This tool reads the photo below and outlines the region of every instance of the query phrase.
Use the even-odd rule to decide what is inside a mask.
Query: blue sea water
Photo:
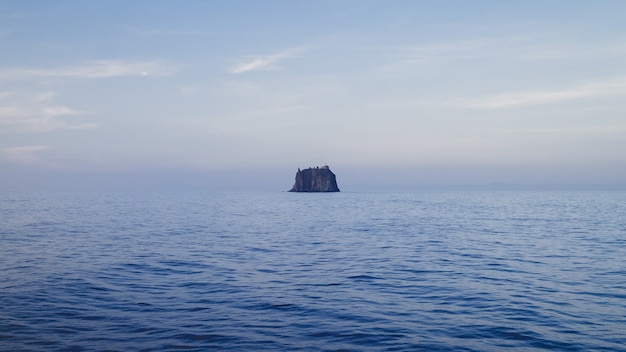
[[[117,193],[7,192],[0,193],[0,351],[158,351],[162,350],[387,351],[625,351],[626,343],[626,192],[546,192],[532,191],[296,194],[292,193],[249,193],[135,192]]]

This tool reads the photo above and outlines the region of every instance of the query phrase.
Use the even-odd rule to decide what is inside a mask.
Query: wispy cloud
[[[400,58],[388,64],[381,67],[381,70],[387,72],[402,71],[417,65],[425,64],[446,59],[457,59],[482,57],[488,54],[485,52],[491,45],[490,40],[478,39],[467,40],[433,43],[429,43],[421,45],[390,48],[385,48],[384,50],[397,53]]]
[[[8,131],[39,132],[60,129],[70,129],[77,130],[92,129],[99,126],[95,123],[85,122],[79,117],[87,113],[54,102],[55,93],[51,92],[47,92],[35,94],[14,92],[0,92],[0,131]]]
[[[25,146],[2,148],[2,154],[6,156],[10,160],[14,162],[25,164],[33,163],[39,161],[41,158],[41,153],[45,151],[50,148],[48,146],[38,145],[33,145],[29,146]]]
[[[230,73],[236,74],[240,74],[252,71],[265,70],[270,70],[278,68],[277,63],[286,59],[297,57],[297,54],[302,51],[302,48],[293,48],[275,54],[262,56],[256,56],[248,57],[242,60],[230,69]]]
[[[203,30],[178,29],[156,28],[141,28],[129,26],[125,26],[124,28],[128,33],[141,36],[204,36],[209,35],[216,34],[216,32],[211,32]]]
[[[538,49],[536,50],[531,50],[521,53],[520,57],[521,59],[542,61],[559,60],[563,60],[570,59],[576,56],[570,49],[570,51],[562,49],[561,50],[553,49],[548,49],[544,50]]]
[[[16,13],[8,13],[6,14],[0,14],[0,18],[7,19],[20,19],[24,18],[24,16],[20,14]]]
[[[379,109],[412,109],[420,107],[448,108],[457,109],[497,109],[520,108],[561,103],[576,100],[615,97],[626,97],[626,76],[621,76],[583,83],[559,89],[518,91],[494,94],[481,97],[443,97],[409,100],[394,100],[378,102],[374,102],[369,106]]]
[[[579,43],[566,40],[560,37],[548,36],[544,37],[540,34],[519,35],[486,37],[463,40],[457,40],[418,44],[410,46],[400,46],[385,48],[386,52],[393,53],[395,58],[379,69],[385,72],[392,72],[410,70],[416,66],[445,61],[453,61],[477,59],[488,59],[530,61],[534,62],[547,61],[572,60],[582,58],[623,55],[624,41],[619,39],[602,41],[595,43]]]
[[[543,90],[516,92],[495,95],[481,99],[472,99],[458,100],[456,104],[463,107],[493,109],[526,106],[556,103],[566,101],[578,99],[584,99],[607,96],[626,96],[626,77],[619,77],[607,80],[581,84],[567,88],[555,90]]]
[[[35,68],[13,68],[0,70],[0,81],[5,80],[18,80],[36,78],[103,78],[116,77],[139,76],[167,76],[173,74],[177,68],[158,62],[134,62],[115,60],[98,60],[77,65],[60,67],[47,69]]]

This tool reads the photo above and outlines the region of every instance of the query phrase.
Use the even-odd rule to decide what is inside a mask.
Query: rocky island
[[[335,174],[330,169],[327,165],[320,167],[311,167],[300,171],[299,167],[295,177],[295,183],[289,192],[338,192],[340,191],[337,185]]]

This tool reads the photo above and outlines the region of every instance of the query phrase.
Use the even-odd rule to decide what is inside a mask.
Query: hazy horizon
[[[395,190],[446,187],[586,187],[626,189],[626,30],[624,1],[536,1],[514,2],[484,1],[315,1],[211,1],[53,1],[0,1],[0,147],[0,185],[5,189],[30,187],[83,188],[171,188],[281,191],[290,189],[297,168],[328,164],[335,173],[341,190]]]
[[[204,191],[247,192],[251,191],[268,192],[286,192],[293,186],[296,169],[276,168],[274,169],[241,169],[204,171],[194,170],[127,170],[123,172],[68,171],[39,171],[4,173],[4,182],[0,186],[2,190],[13,190],[98,191]],[[431,168],[426,170],[372,168],[356,169],[341,168],[330,168],[337,176],[338,186],[342,192],[393,192],[443,190],[545,190],[549,191],[570,190],[603,190],[626,191],[626,185],[618,181],[599,183],[588,182],[584,177],[573,177],[568,179],[555,181],[541,176],[530,177],[526,174],[508,177],[508,181],[500,181],[494,177],[482,179],[483,175],[479,172],[466,174],[459,170]],[[455,170],[460,176],[454,178]]]

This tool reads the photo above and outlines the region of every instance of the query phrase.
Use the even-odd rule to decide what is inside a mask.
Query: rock
[[[340,191],[337,185],[335,174],[326,165],[321,167],[310,168],[302,170],[298,169],[295,178],[295,184],[289,192],[338,192]]]

